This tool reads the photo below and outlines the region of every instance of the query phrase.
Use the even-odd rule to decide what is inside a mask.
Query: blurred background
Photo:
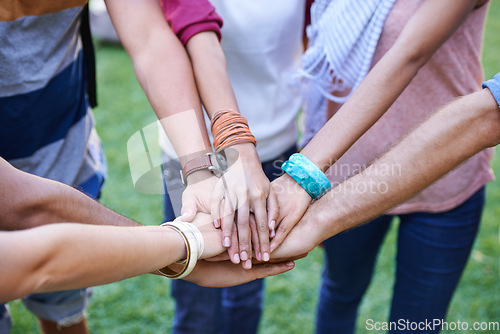
[[[132,182],[127,153],[127,142],[133,134],[157,120],[134,75],[129,57],[119,44],[107,16],[103,2],[99,0],[91,0],[91,22],[96,41],[98,92],[99,105],[94,111],[97,123],[97,129],[102,139],[107,158],[109,176],[103,189],[102,203],[112,209],[145,225],[159,225],[162,221],[162,199],[160,195],[148,195],[137,192]],[[124,281],[94,288],[91,303],[88,309],[88,324],[92,333],[153,333],[170,331],[172,323],[174,306],[170,293],[170,281],[150,274]],[[478,237],[470,259],[448,312],[447,322],[500,321],[500,227],[500,180],[489,183],[487,190],[487,203]],[[295,269],[289,273],[267,279],[265,307],[259,333],[310,333],[314,331],[315,313],[319,281],[322,269],[322,250],[318,248],[305,259],[298,261]],[[358,321],[358,333],[364,333],[366,319],[377,321],[387,321],[393,282],[395,247],[395,229],[398,224],[393,224],[392,231],[386,239],[378,260],[375,277],[362,304]],[[500,0],[491,0],[488,17],[483,55],[485,78],[490,78],[500,70]],[[12,333],[33,333],[38,331],[35,318],[25,310],[19,300],[9,303],[14,323]],[[497,154],[494,160],[494,169],[500,174],[500,159]]]

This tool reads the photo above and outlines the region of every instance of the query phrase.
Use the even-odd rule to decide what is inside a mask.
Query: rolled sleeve
[[[500,73],[498,73],[491,79],[482,83],[482,88],[488,88],[492,94],[496,101],[500,109]]]
[[[184,45],[186,44],[191,37],[198,33],[206,31],[214,31],[220,40],[221,38],[220,28],[222,27],[223,22],[221,18],[215,11],[215,9],[208,0],[162,0],[162,6],[165,17],[171,26],[173,31],[179,38]]]

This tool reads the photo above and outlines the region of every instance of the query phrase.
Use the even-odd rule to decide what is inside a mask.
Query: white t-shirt
[[[259,0],[247,1],[209,0],[224,21],[221,31],[222,37],[221,44],[226,58],[228,74],[241,112],[248,121],[250,129],[257,140],[257,150],[261,161],[266,162],[274,159],[295,144],[297,139],[296,117],[301,107],[301,98],[299,88],[291,85],[291,73],[298,68],[303,50],[302,40],[304,27],[306,0]],[[175,151],[162,131],[160,131],[160,146],[169,157],[176,158]],[[211,122],[205,116],[208,129]]]

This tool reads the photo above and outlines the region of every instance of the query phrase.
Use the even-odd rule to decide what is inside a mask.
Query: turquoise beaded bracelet
[[[282,164],[281,169],[291,177],[314,199],[316,198],[331,187],[331,185],[328,179],[322,171],[310,160],[301,154],[296,153],[291,155],[289,159]]]

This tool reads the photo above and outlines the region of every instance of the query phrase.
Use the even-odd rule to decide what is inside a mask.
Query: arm
[[[7,162],[0,158],[0,213],[0,230],[19,230],[50,223],[69,221],[76,221],[87,224],[106,225],[135,226],[139,224],[108,209],[89,197],[69,186],[58,182],[38,177],[21,171],[13,167]]]
[[[301,153],[317,165],[324,172],[348,150],[351,145],[362,135],[384,114],[412,80],[419,70],[459,27],[476,5],[476,0],[459,1],[451,0],[436,1],[432,0],[427,0],[418,10],[406,25],[395,43],[373,68],[348,100],[340,109],[314,137]],[[284,217],[272,246],[277,246],[298,221],[310,202],[310,198],[301,194],[299,203],[295,201],[294,209],[284,210],[280,216]],[[305,193],[305,191],[290,184],[294,182],[289,176],[284,176],[277,181],[277,185],[281,188],[293,188],[295,193]],[[279,196],[280,208],[290,202],[294,202],[293,194]],[[325,143],[335,143],[335,145],[325,145]]]
[[[458,99],[444,107],[424,122],[381,158],[361,173],[347,180],[326,194],[310,206],[299,223],[291,232],[273,256],[281,257],[285,254],[291,256],[307,252],[324,240],[338,233],[361,224],[381,214],[396,205],[410,198],[429,185],[475,154],[486,148],[500,144],[500,108],[488,89],[478,92]],[[398,175],[387,175],[387,169],[397,165]],[[358,185],[368,186],[370,190],[362,193],[356,191]]]
[[[237,225],[238,239],[234,239],[235,235],[233,233],[233,245],[240,247],[230,247],[230,253],[232,260],[239,248],[239,257],[248,264],[252,263],[248,259],[252,257],[252,248],[250,242],[252,238],[255,254],[258,259],[268,259],[269,249],[269,221],[277,219],[276,201],[275,194],[270,192],[270,184],[262,169],[258,155],[254,145],[250,143],[245,143],[232,146],[226,152],[229,165],[233,166],[224,176],[227,186],[233,207],[221,203],[221,198],[224,194],[224,184],[220,182],[214,193],[212,200],[212,215],[215,220],[222,216],[222,224],[223,238],[231,238],[233,226],[233,213],[237,208]],[[230,109],[238,111],[238,107],[227,72],[225,57],[215,33],[206,31],[195,35],[187,42],[186,47],[191,58],[197,84],[202,101],[210,118],[220,109]],[[256,225],[251,224],[252,232],[249,227],[249,213],[250,209],[256,215]],[[271,215],[267,216],[267,206]]]
[[[163,127],[174,147],[182,165],[203,152],[211,152],[211,145],[207,134],[200,103],[190,61],[183,46],[171,30],[164,18],[159,2],[155,0],[107,0],[106,2],[110,16],[122,43],[129,54],[131,58],[137,78]],[[203,174],[201,172],[192,174],[189,178]],[[211,174],[206,170],[206,176]]]
[[[0,289],[0,302],[16,299],[34,292],[45,292],[63,289],[70,289],[110,283],[154,271],[186,257],[185,244],[180,234],[168,228],[157,226],[123,227],[107,226],[97,226],[69,223],[62,223],[43,226],[27,230],[11,232],[0,232],[0,251],[3,255],[0,261],[0,275],[2,282]],[[249,272],[231,263],[208,264],[201,262],[186,279],[194,281],[198,284],[212,286],[223,286],[239,284],[258,278],[276,274],[292,269],[294,264],[289,262],[276,265],[259,266]],[[212,227],[203,233],[206,241],[210,241],[205,249],[204,256],[210,256],[222,251],[220,243],[209,234],[215,234],[210,219],[206,218],[206,225]]]
[[[407,24],[392,47],[373,68],[348,100],[301,152],[325,171],[363,134],[384,114],[412,80],[419,70],[459,27],[465,20],[476,4],[477,0],[458,1],[450,0],[438,1],[428,0],[419,9]],[[325,147],[324,142],[333,142],[337,144]]]

